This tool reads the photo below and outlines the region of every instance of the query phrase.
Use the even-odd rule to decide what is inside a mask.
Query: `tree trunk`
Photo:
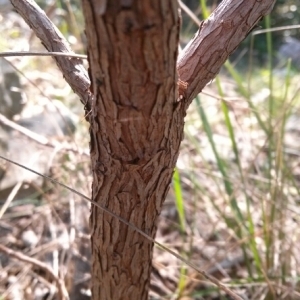
[[[178,43],[179,23],[177,2],[172,0],[116,1],[107,1],[106,6],[95,1],[82,1],[86,20],[90,22],[86,29],[88,44],[88,53],[92,85],[91,90],[95,98],[92,106],[91,127],[91,156],[93,176],[92,199],[128,221],[151,237],[155,236],[157,219],[168,191],[183,134],[183,116],[178,114],[176,60]],[[153,243],[120,221],[104,213],[94,206],[91,213],[93,295],[93,299],[147,299],[151,268]]]

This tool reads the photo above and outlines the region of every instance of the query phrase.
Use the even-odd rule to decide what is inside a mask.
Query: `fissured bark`
[[[183,116],[178,108],[176,59],[177,55],[179,23],[177,1],[170,0],[114,1],[92,1],[83,1],[85,17],[89,25],[86,32],[88,41],[88,52],[92,85],[91,90],[95,97],[91,112],[91,155],[93,175],[92,199],[128,221],[151,237],[155,236],[157,219],[168,191],[183,134]],[[151,268],[153,243],[117,219],[106,214],[100,209],[93,205],[91,215],[92,253],[93,257],[92,266],[93,299],[147,299]]]

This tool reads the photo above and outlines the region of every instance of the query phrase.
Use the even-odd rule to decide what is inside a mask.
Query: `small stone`
[[[32,248],[36,246],[39,240],[38,236],[37,236],[33,230],[27,230],[23,232],[21,238],[25,245],[28,247]]]

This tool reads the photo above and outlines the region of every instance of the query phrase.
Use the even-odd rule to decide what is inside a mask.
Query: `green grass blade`
[[[231,207],[234,213],[237,217],[239,221],[243,224],[243,216],[241,212],[237,203],[237,201],[234,195],[233,189],[227,173],[226,171],[226,167],[224,162],[220,157],[216,147],[216,145],[214,141],[212,131],[204,110],[201,104],[199,95],[197,96],[195,100],[197,105],[198,112],[203,124],[203,127],[209,140],[211,146],[217,162],[218,168],[222,176],[225,189],[226,192],[229,197]]]
[[[231,63],[227,60],[224,65],[226,69],[234,80],[237,85],[238,92],[245,98],[246,98],[248,103],[258,122],[258,123],[263,130],[264,130],[267,134],[268,130],[260,116],[257,110],[257,109],[251,100],[251,96],[249,92],[244,86],[244,76],[243,76],[233,67]]]
[[[176,207],[179,217],[180,229],[183,234],[185,231],[185,215],[183,199],[182,192],[182,188],[181,184],[180,175],[176,167],[173,176],[173,182],[175,197],[175,203]]]
[[[255,239],[255,227],[250,208],[250,204],[251,200],[247,192],[247,189],[243,172],[240,159],[238,147],[236,141],[233,127],[230,118],[229,114],[229,110],[226,102],[223,100],[221,100],[221,106],[222,110],[225,120],[225,124],[231,141],[232,147],[235,157],[236,162],[238,167],[240,178],[243,188],[243,194],[244,192],[247,208],[247,219],[244,221],[247,221],[247,237],[246,237],[249,241],[249,243],[257,269],[261,276],[261,272],[262,266],[261,261],[259,253]],[[224,98],[224,93],[220,82],[219,75],[216,79],[216,83],[218,88],[218,92],[222,99]]]
[[[177,288],[177,299],[180,299],[183,295],[185,291],[186,285],[186,283],[187,269],[185,264],[182,264],[180,268],[180,274],[178,283]]]
[[[207,19],[209,17],[210,13],[210,12],[206,4],[206,0],[200,0],[200,5],[202,13],[202,15],[203,19]]]

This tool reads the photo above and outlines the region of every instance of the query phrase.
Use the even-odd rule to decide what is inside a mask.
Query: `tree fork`
[[[203,22],[200,29],[178,58],[177,68],[179,76],[178,85],[176,69],[178,34],[178,20],[177,1],[138,0],[83,0],[90,66],[91,92],[89,88],[89,79],[80,61],[73,58],[54,57],[66,80],[78,95],[88,111],[87,118],[91,125],[91,155],[93,175],[93,200],[122,217],[152,237],[155,236],[157,218],[168,190],[183,134],[183,121],[187,107],[208,82],[214,78],[227,58],[248,34],[259,19],[270,12],[276,0],[223,0],[207,21]],[[92,269],[93,299],[147,299],[149,284],[153,243],[124,224],[102,212],[97,206],[92,206],[91,219],[91,229],[93,258]],[[71,50],[60,33],[33,0],[11,0],[12,4],[41,40],[49,52],[70,52]]]

